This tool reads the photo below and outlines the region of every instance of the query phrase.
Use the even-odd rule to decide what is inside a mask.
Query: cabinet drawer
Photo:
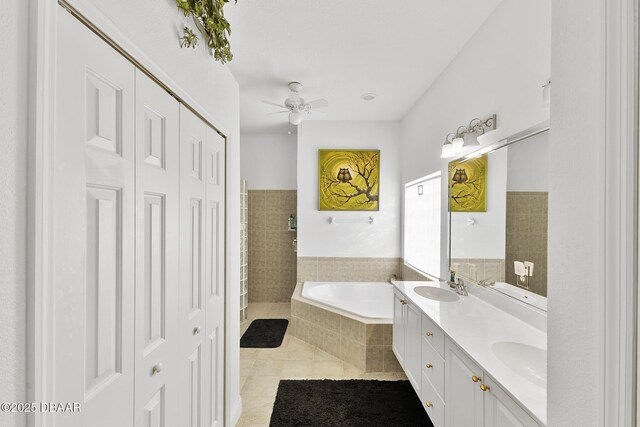
[[[422,338],[422,372],[427,376],[439,395],[444,398],[445,363],[444,360],[427,340],[426,336]]]
[[[422,335],[433,347],[440,355],[442,357],[444,357],[444,347],[445,337],[443,332],[429,317],[422,313]]]
[[[421,382],[421,398],[423,407],[427,413],[434,426],[435,427],[444,427],[445,405],[426,375],[423,372]]]

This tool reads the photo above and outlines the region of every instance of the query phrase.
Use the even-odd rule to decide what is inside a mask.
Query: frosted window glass
[[[405,185],[404,228],[404,259],[406,264],[423,273],[436,278],[440,278],[441,201],[441,174],[438,172]]]

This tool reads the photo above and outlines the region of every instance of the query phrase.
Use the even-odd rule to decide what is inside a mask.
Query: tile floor
[[[243,412],[237,427],[247,427],[268,426],[280,379],[370,379],[391,380],[406,379],[405,374],[387,373],[366,373],[305,342],[294,337],[288,331],[280,348],[270,349],[240,348],[240,382]],[[253,320],[260,318],[290,318],[290,303],[250,303],[248,309],[248,319],[241,324],[241,336]]]

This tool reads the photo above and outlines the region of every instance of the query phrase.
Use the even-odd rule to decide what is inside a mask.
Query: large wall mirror
[[[546,309],[547,281],[548,168],[549,129],[547,124],[542,124],[462,159],[449,163],[450,269],[460,276],[523,300],[539,301],[538,308]]]

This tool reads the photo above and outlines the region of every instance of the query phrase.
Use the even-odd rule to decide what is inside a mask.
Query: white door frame
[[[55,75],[57,16],[61,7],[72,11],[75,16],[181,102],[224,137],[229,134],[229,129],[213,117],[176,82],[159,67],[106,17],[87,0],[31,0],[29,23],[29,107],[28,160],[27,263],[27,402],[55,402],[52,390],[53,371],[51,294],[52,290],[50,254],[52,178],[55,111]],[[225,292],[224,402],[223,407],[225,421],[229,419],[226,402],[229,384],[226,376],[227,354],[226,342],[227,332],[226,311],[228,292]],[[34,413],[27,416],[27,425],[31,427],[44,427],[52,425],[52,418],[46,414]],[[225,274],[224,285],[226,288],[227,250],[226,239],[227,223],[225,218]],[[226,159],[225,155],[224,170],[227,177]]]
[[[605,139],[604,143],[605,165],[605,202],[604,255],[605,259],[604,346],[604,426],[634,426],[636,421],[636,363],[637,274],[638,154],[638,36],[637,23],[638,11],[637,0],[607,0],[604,7],[606,32],[605,57]]]

